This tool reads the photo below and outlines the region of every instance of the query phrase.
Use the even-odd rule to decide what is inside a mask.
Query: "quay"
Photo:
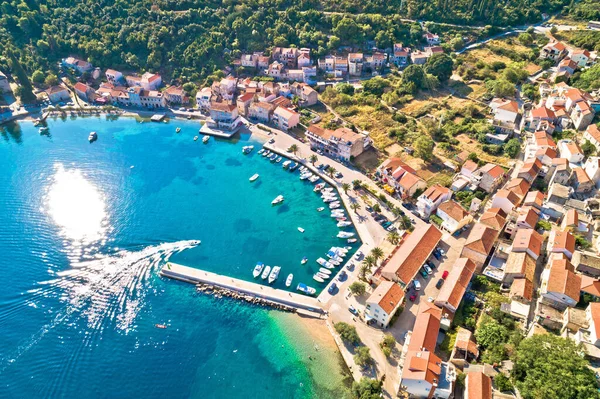
[[[295,308],[297,312],[301,314],[315,317],[319,317],[324,314],[321,304],[317,298],[307,296],[278,289],[268,286],[217,274],[199,269],[193,268],[170,262],[169,262],[160,270],[160,275],[166,277],[193,284],[209,284],[246,294],[275,303]]]

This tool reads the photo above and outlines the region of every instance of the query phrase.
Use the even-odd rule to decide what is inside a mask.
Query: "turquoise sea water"
[[[283,266],[277,286],[283,288],[286,275],[294,272],[295,280],[318,286],[310,277],[318,268],[314,260],[342,241],[334,237],[339,232],[328,212],[318,213],[315,209],[323,204],[310,185],[254,153],[242,156],[241,146],[261,143],[245,135],[234,141],[193,142],[199,124],[185,121],[140,124],[133,118],[107,120],[103,117],[49,121],[50,135],[41,137],[30,122],[0,130],[0,280],[4,289],[0,290],[0,398],[44,397],[112,397],[277,398],[342,397],[341,371],[331,369],[327,380],[310,369],[305,348],[312,346],[309,337],[293,335],[281,314],[228,300],[217,300],[197,294],[192,286],[156,276],[167,257],[175,262],[249,280],[256,261]],[[280,193],[287,198],[282,206],[274,207],[269,203]],[[98,131],[99,141],[89,145],[86,137],[91,130]],[[250,184],[248,178],[256,172],[262,177]],[[306,266],[299,265],[303,255],[311,259]],[[157,329],[154,324],[167,324],[167,329]],[[297,231],[299,225],[307,230],[302,234]],[[175,135],[177,125],[183,132]]]

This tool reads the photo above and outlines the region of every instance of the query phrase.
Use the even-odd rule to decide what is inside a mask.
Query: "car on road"
[[[430,296],[431,297],[428,297],[427,301],[431,303],[435,302],[434,301],[434,298]]]
[[[343,177],[343,174],[340,172],[336,172],[334,175],[335,178],[339,178],[338,179]]]
[[[417,296],[417,294],[416,293],[412,293],[409,297],[409,300],[412,302],[414,302]]]
[[[444,279],[444,280],[448,277],[449,273],[449,271],[447,270],[445,271],[444,271],[442,275],[442,279]]]
[[[421,269],[420,272],[421,276],[425,279],[429,278],[428,277],[428,273],[425,270]]]
[[[346,270],[352,271],[354,268],[354,264],[352,263],[348,263],[346,267],[348,269]]]
[[[373,213],[373,208],[370,206],[366,206],[365,208],[368,212]]]
[[[358,316],[358,311],[353,307],[355,306],[351,305],[350,306],[348,309],[351,313]]]
[[[421,287],[421,285],[419,281],[417,280],[413,280],[413,284],[414,288],[416,291],[420,291]]]
[[[396,227],[392,225],[389,226],[385,229],[389,232],[395,231],[396,229]]]
[[[328,290],[328,293],[332,295],[336,292],[337,288],[337,286],[335,282],[334,282],[329,286]]]
[[[445,255],[445,251],[442,249],[438,247],[437,249],[436,247],[436,251],[440,253],[442,256]]]
[[[433,274],[433,270],[426,264],[422,266],[424,267],[423,268],[427,273],[429,275]]]
[[[384,223],[383,222],[382,227],[386,229],[392,225],[393,224],[389,221],[388,221]]]
[[[275,143],[275,139],[273,138],[272,138],[267,142],[270,144],[271,144]]]
[[[429,260],[430,261],[426,261],[426,265],[430,267],[432,269],[436,269],[435,263]]]
[[[438,260],[442,259],[441,258],[441,254],[438,252],[434,250],[433,252],[433,256]]]
[[[437,287],[435,288],[440,289],[444,283],[444,279],[442,278],[441,278],[437,281],[436,286]]]

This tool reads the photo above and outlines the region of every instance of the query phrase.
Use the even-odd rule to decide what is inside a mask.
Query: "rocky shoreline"
[[[195,286],[199,292],[207,295],[211,295],[216,298],[222,298],[224,297],[239,300],[241,300],[254,305],[264,307],[268,307],[273,309],[293,313],[297,313],[297,308],[277,303],[276,302],[248,294],[244,294],[237,291],[205,283],[199,283]]]

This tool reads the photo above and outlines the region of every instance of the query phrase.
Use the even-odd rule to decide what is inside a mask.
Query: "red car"
[[[409,298],[410,301],[413,302],[415,301],[417,295],[415,294],[417,293],[413,293]]]
[[[443,272],[442,277],[444,280],[446,279],[449,274],[449,270],[448,272],[447,270]]]

